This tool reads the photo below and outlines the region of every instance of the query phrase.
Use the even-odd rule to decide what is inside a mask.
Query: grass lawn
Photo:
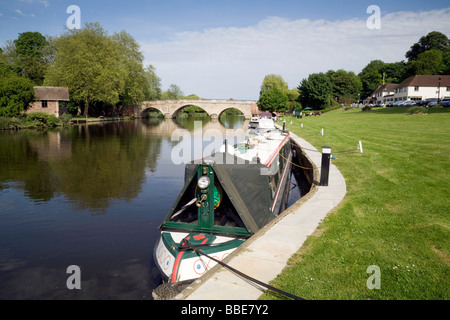
[[[428,109],[428,115],[405,115],[406,108],[395,108],[381,108],[366,112],[356,109],[348,111],[336,110],[322,115],[297,119],[285,116],[287,129],[310,142],[319,150],[324,146],[331,146],[335,164],[344,176],[347,184],[347,194],[338,207],[332,211],[299,251],[292,256],[287,267],[271,284],[281,289],[307,299],[450,299],[450,109]],[[367,273],[368,266],[378,266],[380,271],[380,289],[369,289],[366,284],[373,273]],[[355,148],[361,139],[364,152],[336,152]],[[282,299],[284,298],[267,291],[260,299]],[[319,134],[324,127],[324,135]]]

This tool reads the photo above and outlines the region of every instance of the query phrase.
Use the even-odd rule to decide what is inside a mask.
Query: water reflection
[[[153,119],[141,119],[135,121],[113,122],[91,125],[81,125],[63,129],[43,132],[37,131],[0,132],[0,299],[150,299],[152,289],[159,283],[159,273],[153,263],[152,250],[157,237],[157,226],[170,208],[183,184],[184,165],[175,165],[171,160],[171,151],[176,142],[171,141],[172,132],[177,129],[193,130],[194,119],[183,120],[181,124],[175,120]],[[66,268],[71,264],[79,265],[82,271],[82,289],[78,291],[68,290],[66,286]],[[204,121],[202,130],[206,131],[211,128],[224,132],[227,128],[218,121]],[[239,122],[229,121],[227,125],[239,128]],[[241,119],[240,127],[244,128],[247,124]]]

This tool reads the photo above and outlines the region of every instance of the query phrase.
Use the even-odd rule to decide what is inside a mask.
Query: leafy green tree
[[[407,73],[409,76],[418,75],[434,75],[441,74],[445,67],[443,61],[443,55],[441,51],[436,49],[425,51],[419,54],[416,60],[408,62],[407,67]]]
[[[139,51],[140,47],[139,45],[132,36],[124,31],[122,31],[113,35],[112,39],[118,43],[120,51],[121,51],[123,68],[125,72],[123,76],[125,82],[123,90],[119,94],[121,105],[135,105],[145,100],[146,95],[150,90],[146,72],[143,67],[144,55]]]
[[[350,103],[357,99],[362,89],[362,85],[361,81],[357,75],[350,71],[350,72],[341,69],[336,71],[331,70],[326,73],[329,78],[332,86],[332,91],[333,97],[338,97],[340,102]]]
[[[449,75],[450,73],[450,46],[442,50],[443,67],[443,71],[442,74],[447,75]]]
[[[288,97],[288,100],[291,102],[295,102],[299,97],[299,93],[297,89],[295,88],[291,89],[289,89],[286,93]]]
[[[409,51],[405,55],[408,61],[414,61],[418,59],[420,54],[426,51],[434,49],[442,50],[450,46],[450,41],[446,35],[440,32],[436,31],[432,31],[425,36],[422,36],[417,43],[414,43]]]
[[[266,75],[261,86],[260,94],[261,94],[266,91],[272,89],[277,89],[282,92],[287,93],[287,91],[289,91],[288,85],[284,80],[281,75],[269,74],[270,75]]]
[[[264,90],[261,95],[257,103],[259,110],[264,111],[275,112],[273,111],[283,112],[287,110],[288,106],[288,97],[286,93],[277,88],[271,88],[273,89]]]
[[[145,72],[146,79],[148,83],[148,89],[146,92],[145,96],[145,100],[160,100],[162,96],[161,85],[161,79],[157,76],[155,67],[151,65],[150,65],[146,67]]]
[[[399,83],[404,80],[407,76],[406,75],[406,66],[404,62],[396,62],[392,63],[384,63],[384,65],[380,68],[379,72],[384,76],[384,79],[385,83]]]
[[[372,94],[382,83],[383,76],[381,70],[384,66],[384,62],[380,60],[373,60],[358,74],[362,83],[362,97],[363,99],[367,97],[372,95]]]
[[[19,116],[21,112],[27,110],[30,104],[34,99],[34,94],[33,83],[29,79],[15,75],[11,72],[3,72],[0,78],[0,117],[12,117]]]
[[[330,102],[330,98],[332,94],[332,86],[331,82],[329,78],[326,74],[322,73],[315,73],[310,75],[307,79],[303,79],[298,88],[300,95],[299,99],[303,107],[310,107],[316,110],[324,109],[329,106]]]
[[[44,57],[45,48],[49,43],[41,33],[37,32],[25,32],[19,34],[19,37],[10,44],[9,52],[10,62],[13,68],[18,75],[26,77],[33,81],[37,85],[41,85],[43,82],[45,73],[47,66]]]
[[[180,87],[174,84],[171,84],[166,92],[163,93],[162,99],[165,100],[178,100],[183,98],[184,96],[184,94]]]
[[[85,101],[84,115],[87,117],[89,113],[89,107],[92,102],[101,102],[113,105],[120,101],[119,96],[125,86],[125,80],[124,75],[129,75],[124,65],[123,49],[117,41],[112,40],[98,23],[86,24],[85,28],[78,30],[76,29],[70,30],[55,40],[56,51],[55,62],[47,71],[45,79],[45,85],[64,86],[69,87],[71,97],[76,101]]]

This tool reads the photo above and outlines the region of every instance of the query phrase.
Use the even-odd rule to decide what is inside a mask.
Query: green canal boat
[[[174,204],[159,227],[161,234],[154,250],[154,259],[164,279],[170,283],[179,283],[193,280],[203,275],[217,263],[215,260],[223,260],[250,237],[266,225],[286,208],[289,193],[292,152],[289,133],[283,130],[273,129],[259,131],[257,128],[246,142],[232,146],[224,145],[220,151],[202,159],[186,165],[185,174],[185,184]]]

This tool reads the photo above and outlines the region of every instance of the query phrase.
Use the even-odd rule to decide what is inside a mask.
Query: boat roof
[[[273,174],[278,170],[279,153],[284,144],[288,142],[289,136],[288,134],[277,129],[273,131],[264,133],[256,136],[259,143],[252,148],[247,149],[245,153],[239,152],[239,143],[237,148],[228,153],[220,152],[202,159],[202,163],[210,164],[221,186],[228,196],[239,215],[247,230],[252,233],[256,232],[264,226],[275,217],[271,209],[273,200],[272,191],[269,184]],[[186,165],[186,175],[195,174],[200,163],[191,163]]]
[[[279,153],[284,145],[289,142],[289,133],[281,130],[276,129],[262,132],[251,134],[248,140],[242,143],[238,143],[235,147],[231,145],[223,146],[220,151],[187,164],[185,168],[185,185],[176,202],[165,218],[165,222],[169,221],[176,207],[187,187],[196,177],[197,170],[200,165],[209,164],[214,171],[215,178],[226,193],[248,232],[255,233],[275,217],[271,209],[273,202],[273,192],[270,186],[272,175],[278,171]]]

